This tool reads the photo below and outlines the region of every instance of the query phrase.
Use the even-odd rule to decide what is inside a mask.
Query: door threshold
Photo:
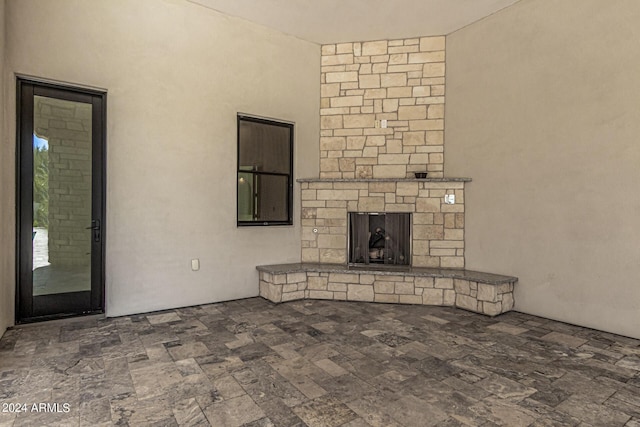
[[[24,319],[10,328],[21,328],[45,324],[49,325],[53,325],[71,323],[88,320],[97,320],[106,318],[105,313],[102,312],[94,313],[62,315],[46,316]]]

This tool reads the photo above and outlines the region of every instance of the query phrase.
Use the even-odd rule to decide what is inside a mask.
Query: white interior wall
[[[522,0],[513,6],[447,36],[447,88],[445,152],[445,171],[448,176],[469,176],[473,178],[465,193],[466,225],[465,231],[467,268],[514,275],[520,279],[515,292],[516,310],[638,338],[640,338],[640,287],[636,284],[640,271],[640,193],[636,190],[640,177],[638,139],[640,132],[640,81],[637,71],[640,67],[640,3],[634,0],[607,2],[600,0]]]
[[[282,227],[236,228],[236,114],[240,112],[295,122],[295,177],[318,176],[319,102],[319,46],[180,0],[116,0],[100,1],[58,0],[52,3],[33,0],[8,0],[6,10],[7,21],[8,99],[15,99],[15,73],[100,88],[107,90],[106,311],[111,316],[255,296],[259,293],[255,265],[300,261],[300,224]],[[15,135],[15,105],[8,101],[8,135]],[[294,189],[294,218],[299,218],[299,193],[297,184]],[[190,268],[190,259],[200,258],[201,270],[193,273]],[[15,171],[12,162],[2,173],[13,182]],[[14,194],[3,193],[3,205],[14,205]],[[3,241],[14,241],[13,225],[5,233]],[[3,280],[4,293],[14,279]]]

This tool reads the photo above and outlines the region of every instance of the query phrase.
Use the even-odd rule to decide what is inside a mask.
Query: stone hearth
[[[400,270],[384,270],[363,267],[351,268],[343,265],[294,263],[290,264],[260,266],[256,267],[260,273],[260,296],[276,303],[304,299],[319,299],[448,306],[452,306],[487,315],[494,316],[511,310],[514,302],[513,291],[517,277],[505,276],[459,269],[408,268]]]

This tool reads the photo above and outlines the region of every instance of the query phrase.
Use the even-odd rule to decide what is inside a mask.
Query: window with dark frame
[[[238,120],[237,214],[237,226],[272,225],[292,225],[293,185],[293,124],[238,114]]]

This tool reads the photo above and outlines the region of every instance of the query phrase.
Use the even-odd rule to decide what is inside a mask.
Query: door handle
[[[93,230],[93,239],[95,242],[99,242],[101,237],[101,231],[100,220],[92,220],[92,225],[89,227],[87,227],[84,229]]]

